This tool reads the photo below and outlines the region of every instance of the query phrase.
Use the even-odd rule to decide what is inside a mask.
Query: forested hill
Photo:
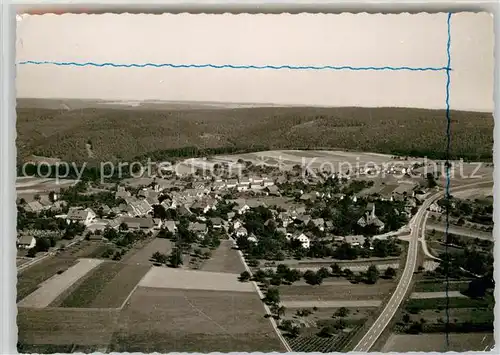
[[[367,108],[267,107],[226,109],[196,108],[155,109],[139,108],[82,108],[72,109],[68,107],[55,108],[34,108],[18,105],[17,114],[17,138],[18,156],[21,160],[33,154],[80,162],[88,159],[89,144],[95,160],[127,160],[161,151],[187,147],[208,148],[223,148],[228,151],[259,149],[339,149],[442,158],[446,149],[446,115],[444,110],[432,110],[401,108]],[[491,160],[493,144],[493,118],[491,113],[451,111],[451,149],[452,159],[462,157],[469,160]]]

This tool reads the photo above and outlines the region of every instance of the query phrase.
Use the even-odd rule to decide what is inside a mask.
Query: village
[[[18,302],[22,317],[29,317],[35,310],[49,312],[34,323],[23,323],[23,334],[45,334],[44,324],[55,310],[60,318],[71,309],[111,311],[116,312],[116,323],[109,325],[110,332],[121,337],[121,342],[86,338],[77,342],[69,332],[63,337],[65,345],[46,344],[51,350],[78,351],[144,351],[144,347],[127,342],[128,337],[149,336],[137,329],[122,328],[118,320],[139,309],[146,315],[153,311],[145,305],[163,305],[165,301],[154,301],[152,292],[178,297],[178,291],[208,300],[217,315],[228,321],[226,312],[217,308],[229,294],[252,298],[252,307],[238,310],[254,314],[243,332],[252,334],[244,348],[249,350],[346,351],[354,346],[358,336],[386,302],[402,277],[412,220],[429,196],[440,191],[439,176],[423,172],[422,164],[397,162],[398,169],[385,164],[386,170],[369,169],[334,173],[313,169],[305,173],[297,163],[288,167],[265,165],[235,157],[238,169],[215,158],[209,169],[194,168],[190,171],[156,171],[155,175],[104,181],[88,179],[59,187],[45,184],[43,189],[20,192],[18,200]],[[444,241],[433,225],[431,240],[424,248],[427,254],[420,257],[418,272],[439,273],[436,251],[442,250]],[[425,209],[437,226],[444,210],[444,200],[437,200]],[[70,328],[75,330],[95,321],[78,319]],[[457,229],[474,223],[456,218],[451,220]],[[149,350],[166,349],[156,336]],[[198,334],[197,325],[192,324],[187,336]],[[149,321],[144,318],[139,329],[147,329]],[[170,317],[174,309],[163,312],[163,317]],[[274,338],[261,344],[260,336]]]

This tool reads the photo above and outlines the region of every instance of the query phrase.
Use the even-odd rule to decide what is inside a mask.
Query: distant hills
[[[176,149],[188,147],[206,148],[255,149],[339,149],[443,158],[446,147],[446,116],[444,110],[431,110],[407,108],[372,108],[346,107],[340,108],[277,106],[255,107],[251,104],[237,104],[145,101],[141,102],[112,102],[93,100],[71,100],[17,99],[18,160],[24,160],[32,154],[79,162],[88,160],[87,144],[91,144],[94,158],[98,160],[131,160],[139,156],[170,154]],[[452,159],[461,157],[471,160],[491,160],[493,144],[493,118],[491,113],[451,111],[451,147]]]

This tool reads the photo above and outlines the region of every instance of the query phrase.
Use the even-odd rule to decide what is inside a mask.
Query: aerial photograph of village
[[[126,68],[25,63],[17,68],[17,302],[18,348],[19,353],[202,352],[329,352],[488,351],[494,348],[493,211],[493,20],[486,14],[455,14],[451,54],[457,58],[449,92],[445,91],[447,72],[340,72],[199,68]],[[273,56],[273,46],[312,49],[307,36],[325,32],[329,21],[298,15],[282,26],[308,28],[305,36],[286,40],[288,34],[272,26],[278,18],[225,16],[171,16],[167,22],[159,16],[142,23],[138,15],[63,16],[42,15],[18,20],[18,61],[89,62],[90,58],[104,62],[161,62],[160,54],[180,63],[237,62],[262,50],[268,61],[313,61],[290,49],[284,57]],[[395,15],[366,15],[365,22],[339,16],[337,26],[366,25],[360,36],[396,36],[392,57],[418,67],[421,62],[409,43],[398,58],[399,44],[414,41],[419,51],[430,46],[424,60],[446,62],[447,14]],[[131,31],[157,31],[169,26],[185,34],[178,55],[144,42]],[[356,52],[350,56],[318,50],[317,61],[373,63],[390,59]],[[227,39],[237,32],[253,50]],[[246,26],[253,21],[267,31],[261,36]],[[191,31],[206,20],[206,34]],[[426,44],[432,28],[437,46]],[[341,48],[353,48],[338,34]],[[194,47],[206,50],[191,56]],[[452,106],[445,107],[445,92]],[[336,42],[323,36],[324,43]]]

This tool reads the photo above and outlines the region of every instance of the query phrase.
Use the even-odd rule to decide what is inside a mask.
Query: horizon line
[[[224,101],[194,100],[178,100],[156,99],[135,99],[111,98],[107,99],[97,98],[60,97],[16,97],[16,100],[27,100],[31,99],[38,100],[69,100],[92,101],[106,103],[116,102],[159,103],[172,103],[187,104],[191,103],[206,104],[207,106],[211,104],[228,105],[252,105],[257,107],[268,107],[272,106],[277,107],[288,107],[305,108],[309,107],[314,108],[356,108],[379,109],[385,108],[406,109],[437,110],[446,110],[446,107],[428,107],[406,106],[369,106],[357,105],[331,106],[323,104],[303,104],[283,103],[261,102],[246,102]],[[494,114],[494,110],[490,109],[465,108],[463,109],[449,109],[452,111],[488,113]],[[122,107],[133,107],[135,106],[123,104]]]

